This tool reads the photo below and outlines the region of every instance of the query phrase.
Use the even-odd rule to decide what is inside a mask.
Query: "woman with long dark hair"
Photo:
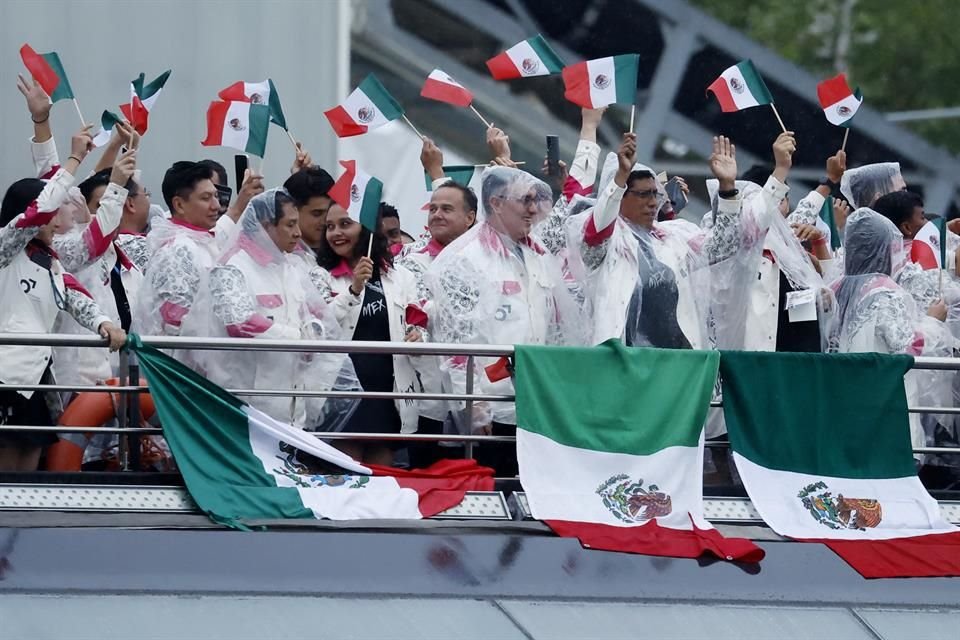
[[[0,333],[53,333],[59,311],[64,310],[82,326],[109,339],[111,350],[117,350],[125,344],[126,334],[120,327],[115,326],[74,278],[64,270],[51,246],[56,216],[68,193],[79,165],[92,147],[88,126],[73,136],[70,157],[48,181],[32,178],[15,181],[7,190],[0,205],[0,295],[5,309],[0,316]],[[0,470],[29,471],[37,468],[43,446],[56,441],[53,434],[6,431],[3,425],[52,426],[55,420],[51,410],[59,400],[56,394],[0,389]],[[53,382],[51,347],[0,345],[0,383],[22,386]]]
[[[323,235],[317,253],[318,269],[314,270],[315,282],[333,308],[338,322],[352,340],[396,342],[424,340],[426,317],[417,305],[415,277],[404,268],[395,265],[385,236],[378,229],[370,244],[371,232],[350,217],[343,207],[335,203],[328,211]],[[350,354],[363,390],[373,392],[420,392],[420,387],[408,356],[381,354]],[[375,433],[411,433],[417,430],[418,408],[414,400],[385,400],[363,399],[344,431]],[[391,447],[369,441],[347,442],[340,440],[333,444],[357,460],[382,465],[392,465],[393,453]]]

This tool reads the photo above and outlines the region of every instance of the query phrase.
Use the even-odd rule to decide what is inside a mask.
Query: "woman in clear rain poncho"
[[[505,167],[490,167],[484,171],[481,180],[482,217],[478,223],[452,243],[439,255],[424,276],[435,298],[430,320],[431,337],[438,342],[473,344],[543,344],[566,345],[587,344],[589,329],[571,292],[572,284],[562,271],[559,259],[549,253],[531,233],[533,226],[545,218],[553,206],[551,190],[545,183],[518,169]],[[471,423],[474,431],[506,435],[515,433],[516,417],[513,403],[476,403],[461,429],[468,432]],[[513,394],[512,382],[507,374],[488,374],[485,368],[497,362],[497,358],[474,358],[474,392],[484,394]],[[496,469],[499,474],[516,475],[517,469],[515,445],[480,445],[477,459]],[[455,393],[465,393],[467,358],[453,357],[445,360]]]
[[[901,174],[899,162],[887,162],[866,165],[861,167],[846,170],[841,179],[840,189],[843,196],[854,209],[865,207],[870,207],[882,196],[892,192],[906,189],[906,184]]]
[[[283,189],[272,189],[254,197],[240,218],[236,230],[209,274],[203,278],[193,306],[183,323],[182,335],[292,340],[307,339],[340,340],[342,333],[333,313],[292,253],[299,243],[298,214],[291,197]],[[191,359],[199,371],[221,386],[240,389],[359,390],[349,358],[344,354],[299,353],[276,351],[208,351],[194,351]],[[245,400],[276,419],[310,429],[337,430],[355,408],[355,402],[284,396],[247,396]]]
[[[947,312],[941,302],[923,310],[917,308],[912,297],[895,282],[896,275],[906,262],[902,235],[890,221],[868,208],[860,208],[848,217],[844,233],[845,260],[845,275],[832,285],[835,292],[838,310],[830,335],[831,349],[842,353],[857,352],[899,353],[929,356],[951,356],[954,342],[943,322]],[[950,400],[950,381],[940,373],[915,370],[904,376],[909,404],[947,404]],[[925,439],[918,414],[910,414],[911,435],[914,446],[923,446]]]

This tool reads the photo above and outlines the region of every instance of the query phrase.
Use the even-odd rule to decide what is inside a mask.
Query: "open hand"
[[[22,75],[18,74],[17,86],[19,91],[23,94],[26,100],[28,109],[34,122],[42,122],[48,118],[52,105],[50,99],[38,83],[33,82],[32,78],[26,78]]]
[[[725,136],[713,137],[713,146],[712,153],[709,159],[709,165],[712,173],[719,182],[719,190],[724,191],[729,191],[735,188],[735,183],[737,175],[736,150],[735,145]]]

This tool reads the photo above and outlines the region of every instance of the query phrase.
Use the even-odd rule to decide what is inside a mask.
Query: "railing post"
[[[116,405],[115,416],[117,420],[120,431],[118,433],[118,459],[121,471],[129,471],[129,446],[128,435],[124,431],[128,425],[128,397],[126,392],[122,391],[118,393],[118,400]],[[125,350],[121,350],[119,356],[119,386],[124,387],[128,385],[129,375],[129,353]]]
[[[136,433],[128,434],[130,467],[136,471],[142,471],[141,460],[141,435]],[[129,412],[129,426],[134,428],[140,426],[141,421],[139,391],[130,392],[130,400],[128,404]],[[129,380],[131,386],[139,386],[140,382],[139,366],[136,354],[130,353],[128,359]]]
[[[467,356],[466,370],[466,394],[471,395],[474,393],[474,356]],[[467,399],[465,406],[465,417],[469,426],[469,433],[473,436],[473,399]],[[465,443],[465,455],[467,459],[474,459],[474,441],[469,441]]]

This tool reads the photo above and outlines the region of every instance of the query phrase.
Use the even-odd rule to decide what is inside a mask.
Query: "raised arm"
[[[582,109],[580,137],[574,158],[563,186],[563,196],[568,202],[577,194],[589,196],[592,192],[599,165],[600,148],[597,142],[597,130],[607,107],[602,107],[597,109]]]
[[[734,254],[741,245],[743,232],[740,214],[742,199],[736,188],[737,167],[735,145],[726,137],[720,136],[713,139],[713,147],[709,162],[710,169],[719,184],[718,191],[718,202],[711,230],[705,241],[704,250],[710,263],[714,264]]]
[[[52,176],[60,165],[57,151],[50,124],[50,114],[52,105],[49,98],[40,86],[31,79],[18,74],[17,87],[26,100],[27,105],[33,125],[34,134],[31,140],[31,151],[37,176],[46,179]]]
[[[66,270],[72,272],[77,272],[96,261],[109,247],[116,235],[121,221],[123,208],[128,194],[126,187],[136,168],[136,149],[129,149],[115,161],[107,188],[101,198],[96,215],[82,232],[58,235],[54,237],[54,245]]]

